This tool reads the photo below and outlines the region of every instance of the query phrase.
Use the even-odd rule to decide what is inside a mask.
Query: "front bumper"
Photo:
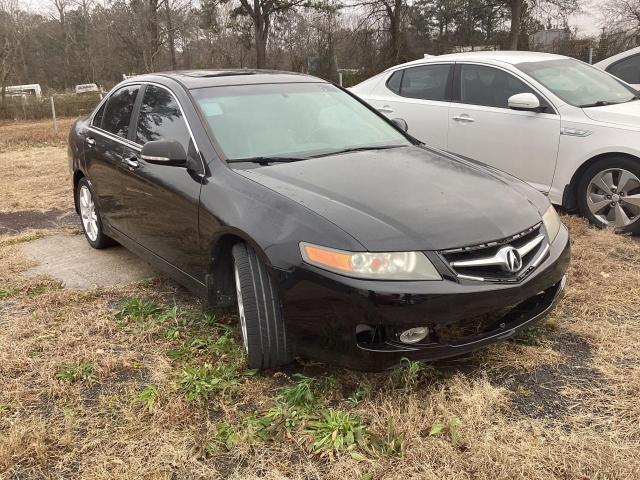
[[[564,225],[550,248],[548,257],[527,277],[519,283],[506,284],[446,279],[441,281],[391,282],[352,279],[311,267],[301,268],[280,276],[279,287],[288,334],[295,343],[295,352],[300,355],[359,370],[378,371],[397,366],[404,357],[413,360],[434,360],[461,355],[492,343],[513,337],[517,332],[544,318],[561,298],[565,284],[565,274],[570,258],[569,234]],[[399,331],[418,326],[428,326],[431,334],[419,344],[407,345],[397,341]]]

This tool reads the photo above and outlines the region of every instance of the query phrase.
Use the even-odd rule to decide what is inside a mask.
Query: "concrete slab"
[[[157,270],[121,246],[112,247],[102,250],[97,250],[90,247],[83,235],[60,234],[36,240],[23,244],[22,249],[25,255],[38,262],[37,266],[29,269],[25,273],[32,276],[44,274],[61,281],[66,288],[74,288],[85,289],[97,286],[110,286],[127,284],[160,275]]]

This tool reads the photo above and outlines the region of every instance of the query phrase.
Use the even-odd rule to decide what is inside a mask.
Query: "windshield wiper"
[[[601,100],[588,104],[577,105],[580,108],[598,107],[602,106],[615,105],[623,103],[626,103],[634,100],[638,100],[640,97],[636,95],[633,96],[633,97],[626,101],[622,102],[613,102],[602,100]]]
[[[307,157],[284,157],[272,156],[274,157],[266,156],[255,156],[257,157],[242,158],[232,159],[228,159],[226,163],[258,163],[263,165],[267,165],[271,163],[287,163],[299,161],[307,159]]]
[[[316,158],[334,155],[361,151],[378,150],[382,150],[403,147],[407,145],[383,145],[381,146],[371,146],[353,147],[347,148],[340,150],[328,152],[311,156],[310,158]]]
[[[614,103],[602,100],[600,100],[589,104],[586,104],[578,105],[579,108],[583,108],[596,107],[611,105]]]

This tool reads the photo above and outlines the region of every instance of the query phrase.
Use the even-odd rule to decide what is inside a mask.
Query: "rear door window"
[[[190,141],[190,135],[184,118],[177,102],[168,90],[154,85],[146,85],[140,109],[136,132],[136,142],[142,145],[149,141],[162,140],[179,141],[188,152]]]
[[[398,94],[404,97],[427,100],[442,101],[447,101],[447,87],[451,66],[447,64],[436,64],[417,67],[408,68],[403,71]],[[397,72],[390,80],[397,81],[394,77],[401,72]]]
[[[140,86],[138,85],[124,86],[112,94],[107,103],[105,110],[101,128],[122,138],[127,138],[128,136],[131,117],[135,102]]]

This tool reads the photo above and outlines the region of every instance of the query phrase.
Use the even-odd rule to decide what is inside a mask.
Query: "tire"
[[[264,264],[251,247],[243,243],[237,243],[232,249],[240,328],[249,368],[256,369],[266,369],[275,368],[290,363],[292,358],[288,341],[281,307],[276,290],[273,285]]]
[[[99,208],[95,200],[95,196],[91,184],[87,179],[83,177],[78,182],[76,190],[76,199],[81,219],[82,227],[85,237],[90,246],[96,249],[103,249],[112,245],[115,243],[112,239],[103,233],[103,227]]]
[[[577,199],[580,213],[598,228],[613,228],[622,233],[640,234],[640,160],[623,157],[614,157],[598,161],[587,169],[582,176],[577,187]]]

